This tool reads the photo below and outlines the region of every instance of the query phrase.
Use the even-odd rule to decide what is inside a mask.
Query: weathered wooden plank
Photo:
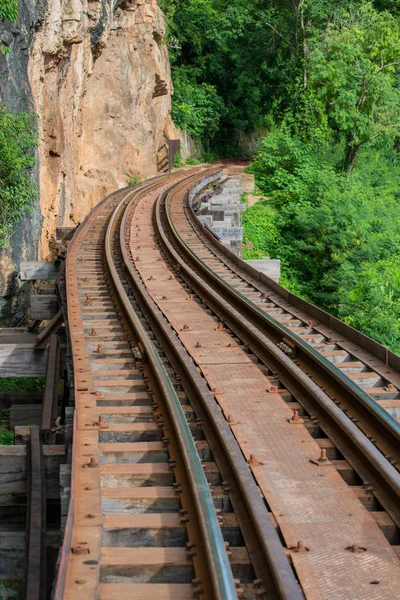
[[[13,428],[16,426],[33,425],[40,425],[41,422],[42,406],[41,404],[22,404],[18,405],[16,404],[11,407],[10,412],[10,427]]]
[[[27,344],[6,344],[0,346],[0,377],[37,377],[46,375],[47,361],[47,350],[43,351],[37,350],[33,345]]]
[[[8,408],[14,405],[19,405],[24,404],[29,405],[42,403],[43,396],[43,392],[0,392],[0,409]]]
[[[49,320],[53,318],[56,314],[58,310],[58,298],[54,293],[53,295],[34,295],[30,296],[30,318],[33,320]]]
[[[0,346],[12,344],[13,345],[19,344],[20,345],[34,345],[36,341],[37,334],[33,332],[27,332],[21,333],[17,332],[14,334],[6,334],[0,333]]]
[[[23,579],[26,566],[26,533],[23,526],[9,525],[0,529],[0,579]],[[46,540],[47,548],[58,549],[61,541],[60,531],[51,530],[47,533]]]
[[[39,334],[36,338],[36,347],[39,349],[44,349],[48,343],[48,339],[52,334],[56,333],[63,323],[64,321],[63,311],[61,307],[57,313],[46,326]]]
[[[54,404],[57,405],[58,396],[57,395],[57,387],[59,372],[59,365],[60,357],[57,336],[56,334],[52,334],[50,338],[50,345],[48,353],[46,380],[43,403],[43,409],[41,419],[41,433],[49,433],[56,415]]]
[[[21,280],[26,281],[42,280],[45,281],[55,281],[60,264],[59,262],[48,262],[28,261],[24,261],[20,263],[20,276]]]
[[[0,494],[24,494],[27,490],[26,455],[26,445],[17,445],[15,446],[0,446]],[[46,494],[48,499],[58,499],[60,494],[59,476],[60,466],[66,461],[65,451],[65,447],[61,445],[47,445],[43,446],[46,483]]]

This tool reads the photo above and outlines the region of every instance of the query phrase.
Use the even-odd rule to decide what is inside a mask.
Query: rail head
[[[396,443],[400,444],[400,423],[351,380],[326,358],[304,341],[300,337],[279,323],[232,286],[216,273],[203,261],[197,256],[183,239],[176,227],[168,209],[168,198],[166,209],[168,223],[179,244],[203,272],[207,272],[210,279],[215,281],[231,295],[236,297],[247,310],[256,315],[258,319],[266,323],[282,338],[290,339],[293,344],[326,372],[330,374],[344,388],[369,412],[379,421]],[[191,198],[189,193],[186,198],[191,210]],[[209,181],[204,181],[205,186]]]
[[[222,444],[226,451],[239,486],[245,498],[249,516],[258,534],[263,551],[276,587],[278,597],[284,600],[300,600],[303,596],[297,583],[294,574],[284,553],[282,544],[268,514],[264,514],[265,504],[260,494],[248,465],[245,460],[241,451],[235,439],[233,446],[230,442],[233,435],[230,429],[228,435],[224,437],[224,429],[229,428],[224,417],[220,414],[210,417],[216,421],[216,432]],[[155,208],[155,220],[162,244],[173,261],[183,270],[186,266],[169,242],[162,225],[161,206],[170,193],[177,191],[182,183],[180,182],[159,198]],[[200,391],[204,383],[196,370],[191,374],[189,368],[185,362],[185,371]],[[215,398],[211,396],[211,402],[215,405]],[[218,176],[219,171],[212,174]]]
[[[135,312],[120,280],[112,256],[113,239],[117,220],[125,210],[127,202],[124,198],[115,210],[109,223],[106,235],[106,261],[113,284],[124,308],[125,313],[142,344],[143,350],[152,368],[167,405],[186,467],[192,491],[196,504],[196,509],[205,544],[208,551],[208,567],[216,600],[236,600],[237,596],[231,568],[211,494],[197,450],[178,397],[166,370],[154,345]],[[124,235],[126,222],[123,218],[120,233],[121,249],[124,249]],[[125,255],[124,259],[128,262],[129,258]]]
[[[352,455],[360,466],[364,460],[368,466],[368,472],[374,477],[380,500],[396,523],[400,523],[400,512],[398,500],[400,499],[400,474],[389,462],[380,451],[367,437],[313,381],[295,364],[245,316],[246,313],[233,308],[218,292],[218,286],[228,291],[230,296],[238,298],[244,306],[264,319],[264,313],[250,301],[234,289],[215,273],[191,250],[175,227],[174,221],[169,209],[171,193],[165,195],[165,214],[168,226],[175,243],[181,253],[181,257],[164,236],[167,251],[179,265],[191,286],[202,290],[201,294],[215,302],[224,312],[233,323],[237,323],[239,328],[254,341],[255,346],[272,358],[276,367],[280,365],[289,375],[289,380],[299,382],[304,395],[310,395],[321,408],[329,422],[333,424],[352,451]],[[397,440],[398,438],[399,424],[387,415],[383,415],[381,407],[374,407],[372,399],[359,389],[366,406],[370,408],[371,414],[376,414],[377,422],[386,424],[392,441],[392,448],[399,448]],[[203,275],[201,278],[191,266],[196,266]],[[286,329],[278,328],[281,332],[287,337]],[[350,385],[351,390],[356,394],[359,390]],[[299,343],[306,346],[300,338]]]

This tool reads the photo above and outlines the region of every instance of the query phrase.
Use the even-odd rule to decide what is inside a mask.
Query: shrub
[[[35,156],[34,152],[37,142],[36,116],[29,113],[11,113],[4,107],[0,107],[0,248],[8,244],[10,235],[13,229],[14,224],[32,210],[38,197],[38,188],[32,174],[32,169],[35,163]]]
[[[136,185],[142,181],[142,178],[138,175],[134,175],[129,171],[125,173],[127,180],[126,178],[127,185],[132,186]]]

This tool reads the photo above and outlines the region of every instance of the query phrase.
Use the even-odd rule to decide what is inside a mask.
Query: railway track
[[[299,350],[288,333],[282,337],[282,323],[268,315],[267,325],[252,316],[274,312],[265,309],[280,307],[279,300],[267,296],[262,283],[240,272],[241,265],[224,254],[223,250],[198,224],[190,208],[190,190],[196,185],[200,188],[219,175],[216,169],[195,170],[162,177],[110,196],[90,214],[71,243],[66,270],[69,324],[74,364],[76,408],[71,501],[55,597],[60,598],[207,598],[395,598],[400,580],[398,557],[400,477],[397,468],[397,422],[367,394],[368,404],[357,404],[355,398],[365,398],[355,385],[345,386],[341,377],[334,379],[336,396],[332,401],[333,380],[319,382],[321,365],[307,364],[302,340]]]
[[[73,470],[70,507],[55,598],[142,598],[147,594],[164,598],[234,598],[248,594],[262,598],[265,593],[264,582],[276,597],[300,598],[301,594],[272,523],[240,451],[235,448],[240,461],[235,467],[243,487],[247,486],[253,497],[239,516],[232,508],[229,496],[229,485],[223,477],[203,432],[207,425],[200,422],[179,382],[140,312],[124,277],[119,239],[120,223],[126,202],[131,198],[155,198],[169,187],[174,177],[169,176],[147,184],[131,193],[119,193],[108,199],[94,211],[80,229],[70,248],[67,267],[68,314],[75,374],[76,416],[74,430]],[[246,533],[254,557],[249,555],[241,529],[243,518],[246,522]],[[254,513],[255,526],[250,527],[249,511]],[[245,502],[238,492],[237,505]],[[224,475],[233,471],[225,465]],[[264,552],[265,538],[268,542],[268,551]],[[234,439],[228,428],[231,445]]]

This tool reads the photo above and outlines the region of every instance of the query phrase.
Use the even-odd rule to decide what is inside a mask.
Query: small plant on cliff
[[[142,179],[139,175],[135,175],[133,174],[129,171],[128,170],[125,174],[127,179],[126,178],[127,185],[131,186],[136,185],[142,181]]]
[[[10,21],[16,21],[18,14],[18,4],[17,0],[0,0],[0,22],[5,23],[3,22]],[[7,54],[10,52],[10,49],[3,45],[0,40],[0,53]]]
[[[14,114],[9,112],[6,107],[0,105],[0,248],[7,245],[15,223],[33,209],[34,204],[38,197],[38,190],[37,185],[32,176],[32,169],[35,163],[35,156],[34,152],[37,145],[37,138],[36,119],[35,115],[27,113]]]
[[[4,22],[9,21],[15,21],[18,15],[18,4],[17,0],[0,0],[0,21]]]
[[[184,166],[185,164],[182,159],[182,154],[181,150],[178,150],[175,155],[174,158],[173,167],[176,168],[180,168]]]

